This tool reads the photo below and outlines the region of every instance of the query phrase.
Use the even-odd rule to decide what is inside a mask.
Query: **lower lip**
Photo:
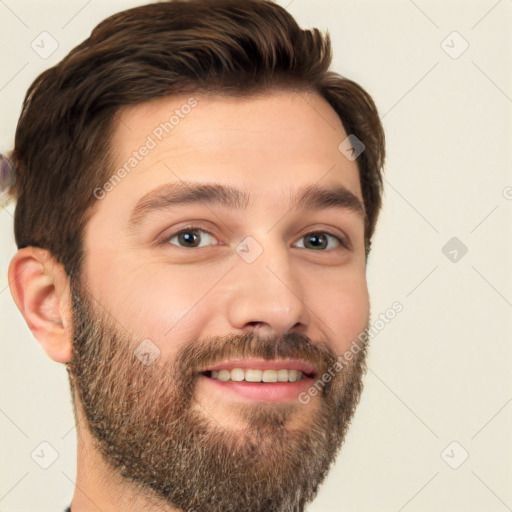
[[[302,380],[293,382],[256,383],[241,381],[242,382],[228,381],[222,381],[201,375],[199,378],[209,385],[224,393],[232,393],[236,395],[247,399],[271,402],[278,402],[294,400],[298,399],[299,394],[311,387],[313,379],[305,377]]]

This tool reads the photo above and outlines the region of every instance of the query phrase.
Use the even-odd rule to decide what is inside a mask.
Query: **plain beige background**
[[[374,320],[397,300],[404,308],[372,341],[363,397],[342,452],[309,512],[358,511],[512,511],[512,433],[511,338],[512,282],[511,263],[512,176],[511,171],[512,101],[511,0],[424,1],[281,0],[302,26],[329,29],[334,43],[334,69],[359,82],[374,96],[385,125],[388,152],[384,205],[367,268]],[[0,424],[0,512],[22,511],[59,512],[70,502],[75,476],[76,439],[65,368],[47,357],[32,336],[11,297],[7,281],[7,266],[16,249],[12,231],[14,204],[0,210],[0,361],[1,367]],[[0,0],[0,151],[10,150],[24,93],[38,74],[59,60],[109,14],[142,2],[86,0],[54,2]],[[48,53],[57,42],[58,46],[51,55],[40,55],[32,48],[43,36]],[[44,452],[48,468],[43,470],[30,454]]]

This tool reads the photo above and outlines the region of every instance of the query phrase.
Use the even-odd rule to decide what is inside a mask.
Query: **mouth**
[[[314,367],[308,363],[298,360],[253,360],[234,360],[221,363],[204,370],[201,375],[205,383],[215,389],[236,397],[246,399],[273,402],[277,402],[296,399],[300,393],[310,387],[317,373]]]
[[[259,382],[264,383],[287,382],[295,382],[307,378],[313,378],[313,374],[305,374],[299,371],[292,369],[278,369],[280,370],[266,369],[262,370],[258,369],[249,369],[235,368],[231,370],[225,369],[201,372],[204,376],[224,382],[232,381],[235,382],[250,382],[254,383]]]

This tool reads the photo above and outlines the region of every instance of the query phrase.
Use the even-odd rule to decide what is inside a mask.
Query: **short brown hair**
[[[63,60],[37,77],[27,92],[15,136],[15,146],[10,155],[16,169],[17,178],[11,194],[17,199],[14,228],[17,247],[36,246],[49,250],[64,267],[68,275],[77,274],[81,268],[83,231],[96,200],[93,190],[111,175],[113,162],[109,142],[117,113],[120,108],[168,95],[196,92],[215,95],[247,96],[276,89],[317,93],[326,99],[339,116],[347,134],[353,134],[365,144],[365,150],[357,159],[366,214],[365,235],[367,254],[381,205],[382,171],[385,150],[383,129],[373,100],[361,86],[328,69],[333,58],[329,33],[323,35],[318,29],[302,30],[287,11],[270,0],[173,0],[145,5],[115,14],[101,22],[86,40],[73,49]]]

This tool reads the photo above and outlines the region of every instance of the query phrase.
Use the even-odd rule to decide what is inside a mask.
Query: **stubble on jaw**
[[[237,404],[237,412],[246,428],[233,429],[222,425],[215,412],[206,408],[195,395],[197,380],[202,369],[229,357],[297,358],[312,362],[319,370],[318,379],[336,364],[336,355],[325,344],[313,343],[304,335],[292,333],[275,338],[260,338],[250,334],[213,337],[180,347],[172,362],[160,357],[147,366],[134,356],[134,351],[140,340],[133,339],[111,320],[103,317],[83,289],[72,283],[72,300],[74,327],[73,358],[67,365],[85,421],[97,449],[112,474],[119,475],[126,488],[148,498],[148,502],[196,512],[299,512],[314,499],[341,447],[362,391],[362,378],[366,370],[366,344],[361,345],[361,349],[307,406],[300,404]],[[289,429],[290,422],[298,417],[305,418],[298,422],[300,428]]]

